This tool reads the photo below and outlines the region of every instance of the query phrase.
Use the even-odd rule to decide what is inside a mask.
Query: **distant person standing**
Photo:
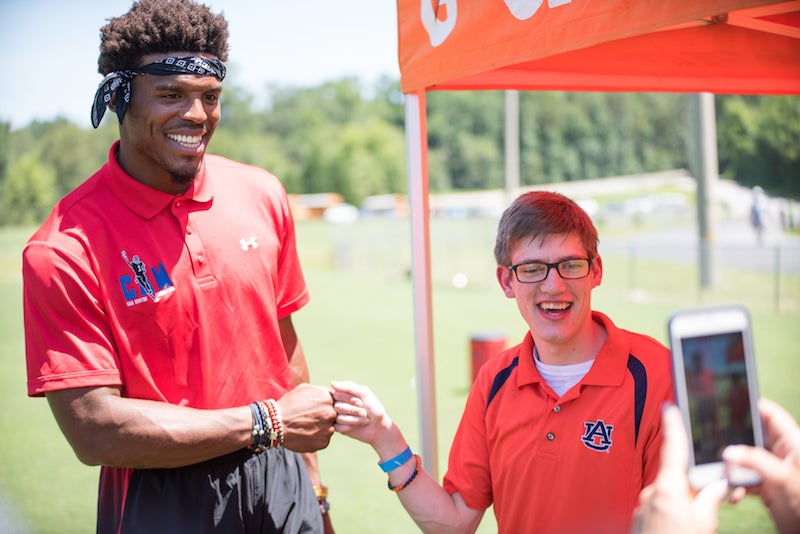
[[[766,202],[766,197],[763,190],[759,185],[752,188],[752,199],[750,211],[750,220],[751,224],[756,234],[758,245],[763,245],[763,236],[765,228]]]

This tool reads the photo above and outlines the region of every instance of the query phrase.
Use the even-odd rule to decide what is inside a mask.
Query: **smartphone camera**
[[[674,376],[676,401],[682,413],[690,443],[689,479],[692,485],[699,489],[716,480],[727,478],[731,486],[746,486],[760,483],[757,473],[746,469],[727,469],[721,459],[722,449],[731,444],[764,446],[757,406],[758,395],[749,316],[745,309],[737,306],[702,308],[677,312],[670,318],[668,326]]]

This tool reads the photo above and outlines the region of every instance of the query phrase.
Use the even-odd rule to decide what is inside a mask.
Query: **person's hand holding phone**
[[[762,484],[748,488],[735,488],[730,499],[736,503],[747,493],[760,495],[765,505],[768,509],[779,532],[784,533],[800,531],[800,427],[790,414],[775,402],[763,398],[758,401],[765,441],[765,449],[741,445],[728,446],[723,453],[723,460],[728,464],[750,469],[758,473],[762,479]]]
[[[690,486],[687,474],[689,452],[687,436],[683,424],[680,411],[674,406],[666,406],[663,413],[662,424],[664,438],[662,446],[659,472],[654,482],[642,490],[639,497],[639,505],[635,513],[634,532],[638,534],[671,534],[677,532],[700,534],[710,534],[716,532],[718,510],[727,493],[727,484],[724,478],[711,483],[698,493],[694,492]]]

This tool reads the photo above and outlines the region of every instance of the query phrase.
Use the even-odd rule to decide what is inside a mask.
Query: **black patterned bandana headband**
[[[91,118],[94,129],[98,127],[104,115],[112,96],[116,91],[116,112],[121,124],[131,97],[131,80],[137,75],[160,75],[164,76],[182,74],[191,74],[203,76],[213,76],[220,81],[224,79],[226,72],[225,65],[219,59],[211,59],[195,56],[187,57],[170,57],[162,59],[137,69],[118,71],[108,74],[101,82],[95,95],[94,101],[91,112]]]

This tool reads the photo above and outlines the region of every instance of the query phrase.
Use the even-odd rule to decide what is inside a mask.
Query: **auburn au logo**
[[[601,419],[594,422],[590,421],[584,421],[585,431],[581,439],[587,447],[595,451],[604,452],[609,450],[612,444],[612,437],[613,425],[608,425]]]

